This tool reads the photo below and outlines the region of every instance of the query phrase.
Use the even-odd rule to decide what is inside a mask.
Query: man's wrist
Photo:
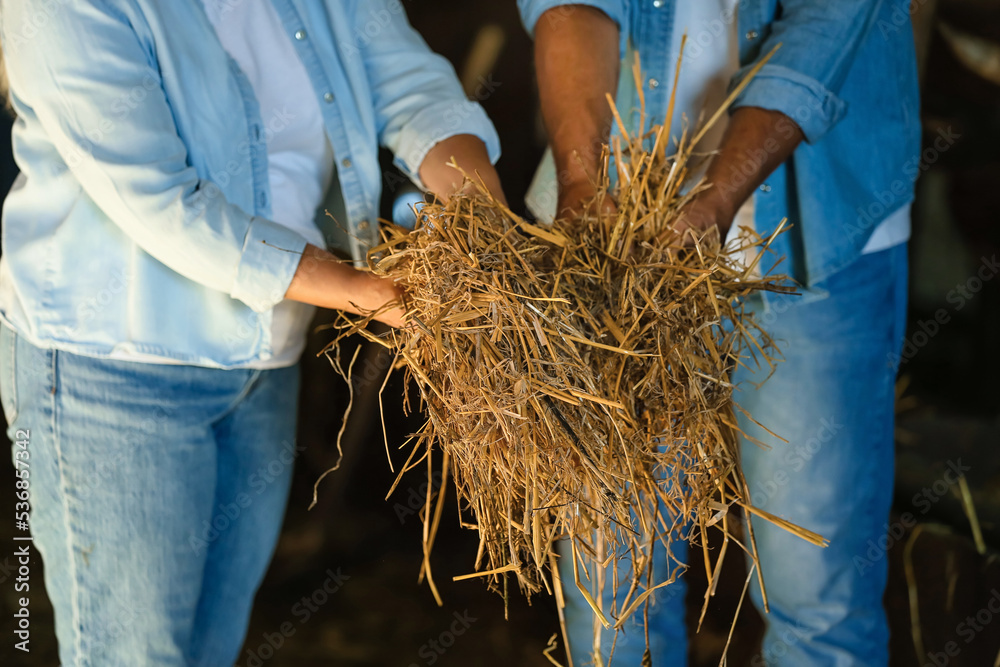
[[[713,185],[714,186],[704,193],[708,201],[706,203],[721,227],[726,228],[735,217],[736,213],[746,198],[736,196],[732,193],[724,193],[721,188]]]
[[[595,182],[600,169],[600,143],[598,139],[595,145],[585,142],[576,143],[572,149],[562,151],[555,149],[553,155],[557,170],[557,176],[561,186],[577,186],[582,184]]]

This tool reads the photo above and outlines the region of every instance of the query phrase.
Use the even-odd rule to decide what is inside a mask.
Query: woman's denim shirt
[[[33,344],[94,356],[134,353],[185,363],[230,368],[270,358],[271,308],[283,298],[307,241],[271,220],[266,141],[270,132],[280,131],[282,118],[262,118],[249,81],[220,43],[198,0],[1,0],[0,30],[17,118],[13,134],[14,155],[21,172],[4,205],[0,290],[0,317]],[[466,98],[450,64],[430,51],[408,23],[400,0],[271,0],[311,79],[335,154],[354,258],[359,261],[377,241],[377,216],[382,177],[377,154],[379,143],[394,152],[397,164],[415,181],[423,157],[434,144],[457,133],[482,137],[494,162],[499,154],[499,139],[481,107]]]

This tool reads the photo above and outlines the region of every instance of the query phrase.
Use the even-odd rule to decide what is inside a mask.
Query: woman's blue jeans
[[[37,348],[5,326],[0,329],[0,391],[11,439],[28,440],[32,534],[44,564],[46,590],[53,604],[61,664],[77,666],[200,665],[215,667],[234,664],[244,639],[254,596],[274,551],[285,509],[296,451],[295,432],[299,382],[298,366],[275,370],[220,370],[189,366],[147,364],[92,358]]]
[[[747,434],[770,445],[767,450],[745,440],[741,443],[743,468],[754,505],[822,535],[831,542],[828,548],[818,548],[758,518],[753,522],[770,611],[762,651],[748,660],[753,667],[883,667],[888,664],[888,628],[882,601],[887,575],[887,557],[869,559],[868,552],[886,533],[894,480],[894,400],[895,366],[905,331],[907,291],[907,249],[905,244],[864,256],[817,286],[830,296],[806,303],[783,301],[756,316],[778,342],[784,358],[770,378],[757,388],[770,369],[738,369],[736,401],[759,422],[788,441],[779,441],[740,415],[739,424]],[[685,587],[682,579],[654,593],[655,604],[650,609],[650,641],[654,666],[681,667],[686,664]],[[561,558],[571,644],[575,665],[586,665],[592,643],[594,615],[575,587],[568,557]],[[640,610],[618,638],[612,665],[639,667],[645,645]],[[604,665],[615,634],[606,631],[602,637]],[[760,589],[753,580],[750,597],[762,612]],[[666,579],[666,560],[659,565],[658,580]],[[683,550],[674,546],[674,555],[683,559]]]

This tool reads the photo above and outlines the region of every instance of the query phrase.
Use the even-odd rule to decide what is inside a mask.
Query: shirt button
[[[261,192],[259,196],[259,198],[260,206],[263,207],[267,206],[267,194],[263,192]]]
[[[770,192],[771,190],[771,186],[765,183],[761,185],[759,189],[763,192]]]
[[[352,165],[352,161],[348,158],[346,158],[341,161],[342,166],[346,168],[350,168]]]
[[[323,97],[324,101],[328,103],[332,103],[334,101],[335,97],[333,93],[331,92],[326,92]]]
[[[369,226],[369,221],[367,220],[363,220],[358,223],[358,230],[363,232],[368,230]]]
[[[745,36],[747,40],[752,40],[756,39],[759,35],[759,33],[755,30],[751,30],[747,32]]]
[[[659,83],[657,79],[653,78],[650,78],[648,82],[649,87],[652,89],[658,87]]]
[[[653,7],[657,8],[661,8],[664,4],[663,0],[653,0]]]
[[[295,40],[302,41],[307,38],[307,32],[304,30],[299,30],[294,33]]]

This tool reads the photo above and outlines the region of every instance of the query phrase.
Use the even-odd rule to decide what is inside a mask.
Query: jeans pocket
[[[8,426],[12,425],[17,415],[18,408],[16,378],[16,347],[17,337],[13,330],[4,324],[0,324],[0,401]]]

